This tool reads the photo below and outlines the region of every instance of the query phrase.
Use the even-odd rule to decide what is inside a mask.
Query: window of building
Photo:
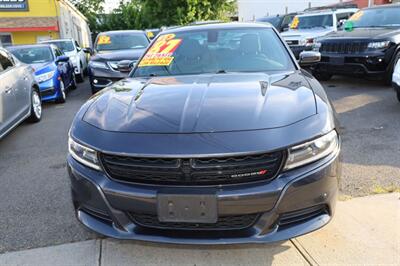
[[[5,33],[0,33],[0,47],[1,45],[5,47],[6,46],[11,46],[12,44],[12,38],[11,34]]]

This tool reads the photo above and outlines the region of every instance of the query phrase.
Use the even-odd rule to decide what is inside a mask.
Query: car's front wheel
[[[56,99],[56,103],[65,103],[66,101],[66,92],[64,83],[61,79],[60,84],[60,96]]]
[[[39,92],[37,88],[33,88],[32,90],[31,97],[31,113],[28,119],[29,122],[31,122],[35,123],[40,121],[42,116],[42,104]]]
[[[77,81],[80,83],[84,81],[84,71],[83,66],[81,61],[80,63],[80,71],[78,75],[77,76]]]
[[[72,75],[72,81],[70,87],[71,90],[75,90],[77,88],[77,84],[76,75],[74,72]]]

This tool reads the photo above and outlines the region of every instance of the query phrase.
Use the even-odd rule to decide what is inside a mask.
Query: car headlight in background
[[[333,153],[339,149],[339,139],[336,131],[334,130],[329,133],[323,136],[311,141],[292,147],[288,151],[288,156],[284,170],[288,170],[311,163],[321,159]]]
[[[305,38],[307,39],[303,39],[299,40],[299,45],[306,46],[312,46],[314,43],[314,38]]]
[[[319,51],[321,47],[322,43],[321,45],[321,42],[316,41],[315,43],[314,41],[313,48],[314,51]]]
[[[101,170],[98,159],[97,152],[94,150],[76,142],[70,137],[69,136],[68,145],[68,150],[72,157],[81,163],[96,170]]]
[[[107,64],[103,62],[91,61],[90,60],[89,65],[91,68],[95,68],[108,69],[108,68]]]
[[[42,74],[36,76],[36,79],[38,83],[40,83],[44,82],[53,78],[55,71],[52,71]]]
[[[381,41],[379,42],[371,42],[368,44],[368,48],[373,49],[381,49],[389,47],[390,43],[390,41]]]

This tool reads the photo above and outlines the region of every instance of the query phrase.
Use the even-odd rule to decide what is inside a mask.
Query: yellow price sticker
[[[299,22],[299,17],[297,16],[295,16],[291,24],[290,23],[290,28],[293,29],[297,29],[300,21]]]
[[[97,44],[102,45],[107,44],[111,44],[111,40],[110,36],[102,35],[103,36],[99,36],[97,43]]]
[[[358,11],[349,18],[350,21],[357,21],[361,19],[361,18],[364,14],[364,12],[362,11]]]

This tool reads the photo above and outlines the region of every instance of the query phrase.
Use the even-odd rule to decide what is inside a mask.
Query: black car
[[[269,16],[260,18],[255,21],[258,22],[267,22],[273,25],[279,32],[283,32],[288,30],[289,28],[289,26],[293,19],[297,14],[298,13],[291,13],[287,14],[274,16]]]
[[[134,66],[149,44],[149,39],[144,31],[137,31],[132,30],[128,31],[118,31],[104,32],[99,34],[96,39],[94,49],[89,64],[88,71],[92,92],[94,93],[110,85],[114,82],[127,77]]]
[[[317,45],[322,56],[321,62],[314,66],[313,72],[314,76],[321,80],[327,80],[336,74],[365,77],[375,79],[383,79],[387,84],[391,83],[394,66],[400,57],[400,5],[393,4],[373,7],[364,9],[354,14],[345,25],[345,30],[330,34],[323,38]]]
[[[250,23],[228,23],[181,27],[160,33],[127,79],[120,81],[98,93],[82,106],[71,126],[69,140],[68,170],[71,181],[73,202],[77,217],[86,227],[109,237],[175,243],[215,244],[269,242],[287,239],[319,229],[330,221],[334,212],[340,172],[340,140],[335,112],[322,87],[309,73],[301,69],[273,26]],[[319,53],[309,52],[301,55],[301,62],[311,63],[318,59]]]

